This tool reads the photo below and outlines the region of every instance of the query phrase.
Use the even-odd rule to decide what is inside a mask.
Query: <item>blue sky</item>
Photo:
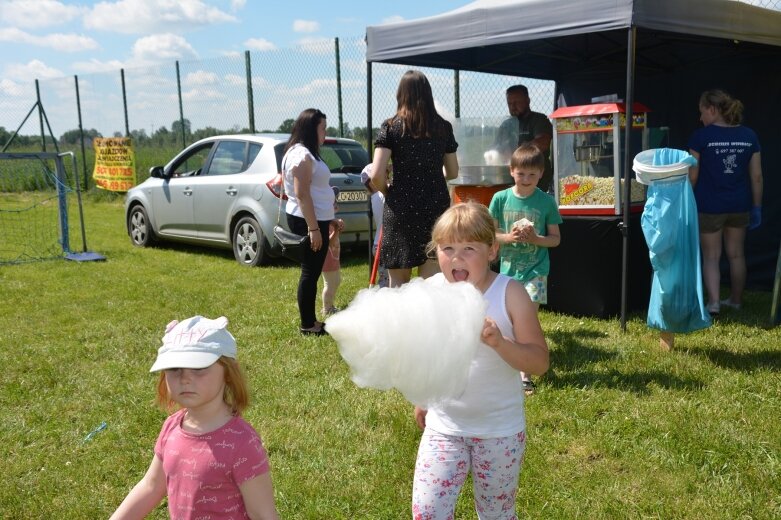
[[[284,1],[266,0],[0,0],[0,125],[10,131],[16,128],[35,99],[35,78],[45,82],[61,76],[72,82],[73,75],[84,75],[193,60],[199,60],[240,55],[247,51],[263,51],[288,48],[340,38],[362,38],[367,26],[440,14],[467,4],[470,0],[409,0],[375,1],[339,0],[335,1],[311,0]]]

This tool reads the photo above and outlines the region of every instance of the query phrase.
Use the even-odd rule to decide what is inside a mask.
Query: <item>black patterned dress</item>
[[[374,146],[390,149],[393,168],[392,182],[387,191],[383,215],[383,226],[380,259],[381,264],[390,269],[410,268],[422,265],[426,260],[425,248],[431,239],[431,231],[436,220],[450,205],[449,191],[443,172],[443,156],[447,153],[454,153],[458,145],[455,140],[451,124],[443,119],[439,122],[442,137],[422,138],[416,139],[402,133],[402,121],[397,116],[382,124]]]

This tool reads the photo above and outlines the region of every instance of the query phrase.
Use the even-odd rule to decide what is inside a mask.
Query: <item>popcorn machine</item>
[[[622,213],[624,152],[624,133],[627,129],[624,103],[600,103],[590,105],[563,107],[556,110],[550,116],[553,120],[554,190],[561,215],[618,215]],[[647,107],[634,102],[630,135],[635,151],[648,149]],[[641,212],[645,201],[645,187],[631,178],[631,212]]]

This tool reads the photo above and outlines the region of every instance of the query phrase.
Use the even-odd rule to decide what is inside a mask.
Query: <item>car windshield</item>
[[[332,173],[360,173],[369,162],[368,154],[364,148],[357,143],[347,142],[339,142],[331,140],[327,140],[320,148],[320,154],[322,159],[328,166]],[[275,146],[275,151],[277,162],[278,170],[281,171],[281,162],[285,145],[286,144],[282,143]]]

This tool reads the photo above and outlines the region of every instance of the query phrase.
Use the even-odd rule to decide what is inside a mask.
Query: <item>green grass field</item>
[[[419,434],[408,403],[397,393],[356,388],[331,338],[299,336],[295,298],[298,269],[286,263],[254,270],[240,267],[229,252],[172,245],[143,250],[131,246],[124,230],[122,201],[89,195],[84,204],[89,249],[105,255],[108,261],[79,263],[60,260],[0,266],[0,329],[6,334],[0,353],[0,459],[4,461],[0,501],[0,517],[14,519],[106,519],[146,470],[164,415],[153,406],[155,376],[148,373],[167,322],[195,315],[227,316],[239,346],[239,357],[250,379],[253,402],[246,416],[262,436],[270,455],[278,510],[284,519],[409,519],[411,482]],[[632,316],[624,333],[617,320],[584,319],[541,311],[541,319],[551,351],[551,372],[539,381],[537,393],[527,400],[528,447],[517,504],[521,518],[613,518],[760,519],[781,518],[781,377],[781,328],[765,329],[770,303],[769,293],[748,293],[743,311],[722,314],[711,329],[676,338],[676,350],[661,352],[657,332],[647,329],[643,316]],[[345,257],[338,305],[344,306],[369,280],[365,255],[358,251]],[[469,488],[459,502],[457,519],[475,519]],[[150,517],[168,518],[164,503]],[[85,437],[105,420],[107,427],[85,441]]]

